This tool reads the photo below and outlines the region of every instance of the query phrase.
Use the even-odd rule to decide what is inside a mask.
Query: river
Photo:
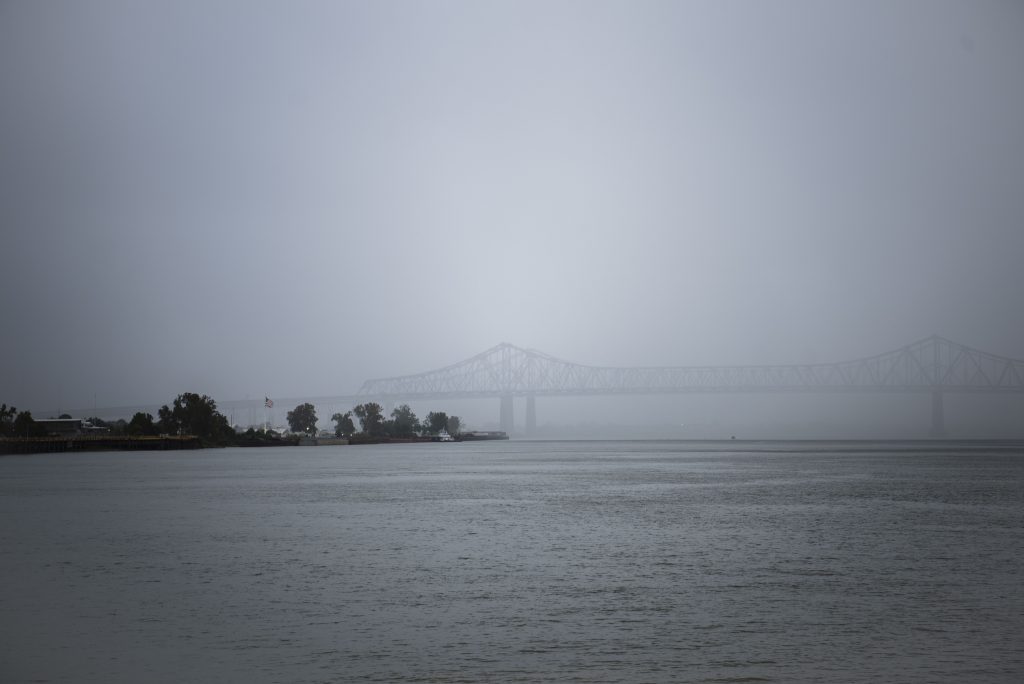
[[[1024,454],[1021,445],[840,443],[508,442],[9,456],[0,458],[0,676],[3,682],[381,682],[573,681],[614,682],[1018,682],[1024,679]]]

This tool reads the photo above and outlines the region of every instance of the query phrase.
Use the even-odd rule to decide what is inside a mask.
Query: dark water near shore
[[[927,445],[713,444],[638,442],[507,442],[142,453],[59,454],[0,458],[0,682],[324,682],[351,681],[1020,682],[1024,674],[1024,449],[965,446],[940,450]]]

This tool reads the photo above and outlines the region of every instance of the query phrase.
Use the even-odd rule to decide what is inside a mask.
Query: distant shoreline
[[[954,452],[967,450],[1024,454],[1024,439],[994,439],[990,438],[952,439],[760,439],[595,438],[538,439],[521,438],[512,441],[555,444],[572,442],[598,444],[618,443],[669,444],[683,452],[836,453],[855,453],[889,451],[902,453],[927,452]],[[233,446],[243,448],[352,445],[357,446],[431,443],[438,441],[431,437],[396,438],[384,437],[323,438],[319,445],[316,440],[286,439],[251,441],[230,445],[203,444],[197,436],[89,436],[67,437],[0,438],[0,455],[27,455],[41,453],[74,453],[120,451],[163,451],[213,449]],[[508,440],[507,436],[503,438],[458,438],[457,442]]]

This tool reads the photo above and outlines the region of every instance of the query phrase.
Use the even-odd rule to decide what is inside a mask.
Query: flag
[[[272,408],[274,403],[269,397],[265,397],[265,407],[268,408]]]

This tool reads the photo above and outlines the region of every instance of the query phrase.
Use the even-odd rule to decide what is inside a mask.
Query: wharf
[[[198,437],[189,435],[177,436],[107,436],[56,436],[25,438],[12,438],[0,439],[0,454],[17,454],[94,451],[176,450],[198,449],[202,446]]]
[[[497,440],[509,440],[509,435],[504,431],[471,431],[460,434],[456,439],[459,441],[474,441]]]

